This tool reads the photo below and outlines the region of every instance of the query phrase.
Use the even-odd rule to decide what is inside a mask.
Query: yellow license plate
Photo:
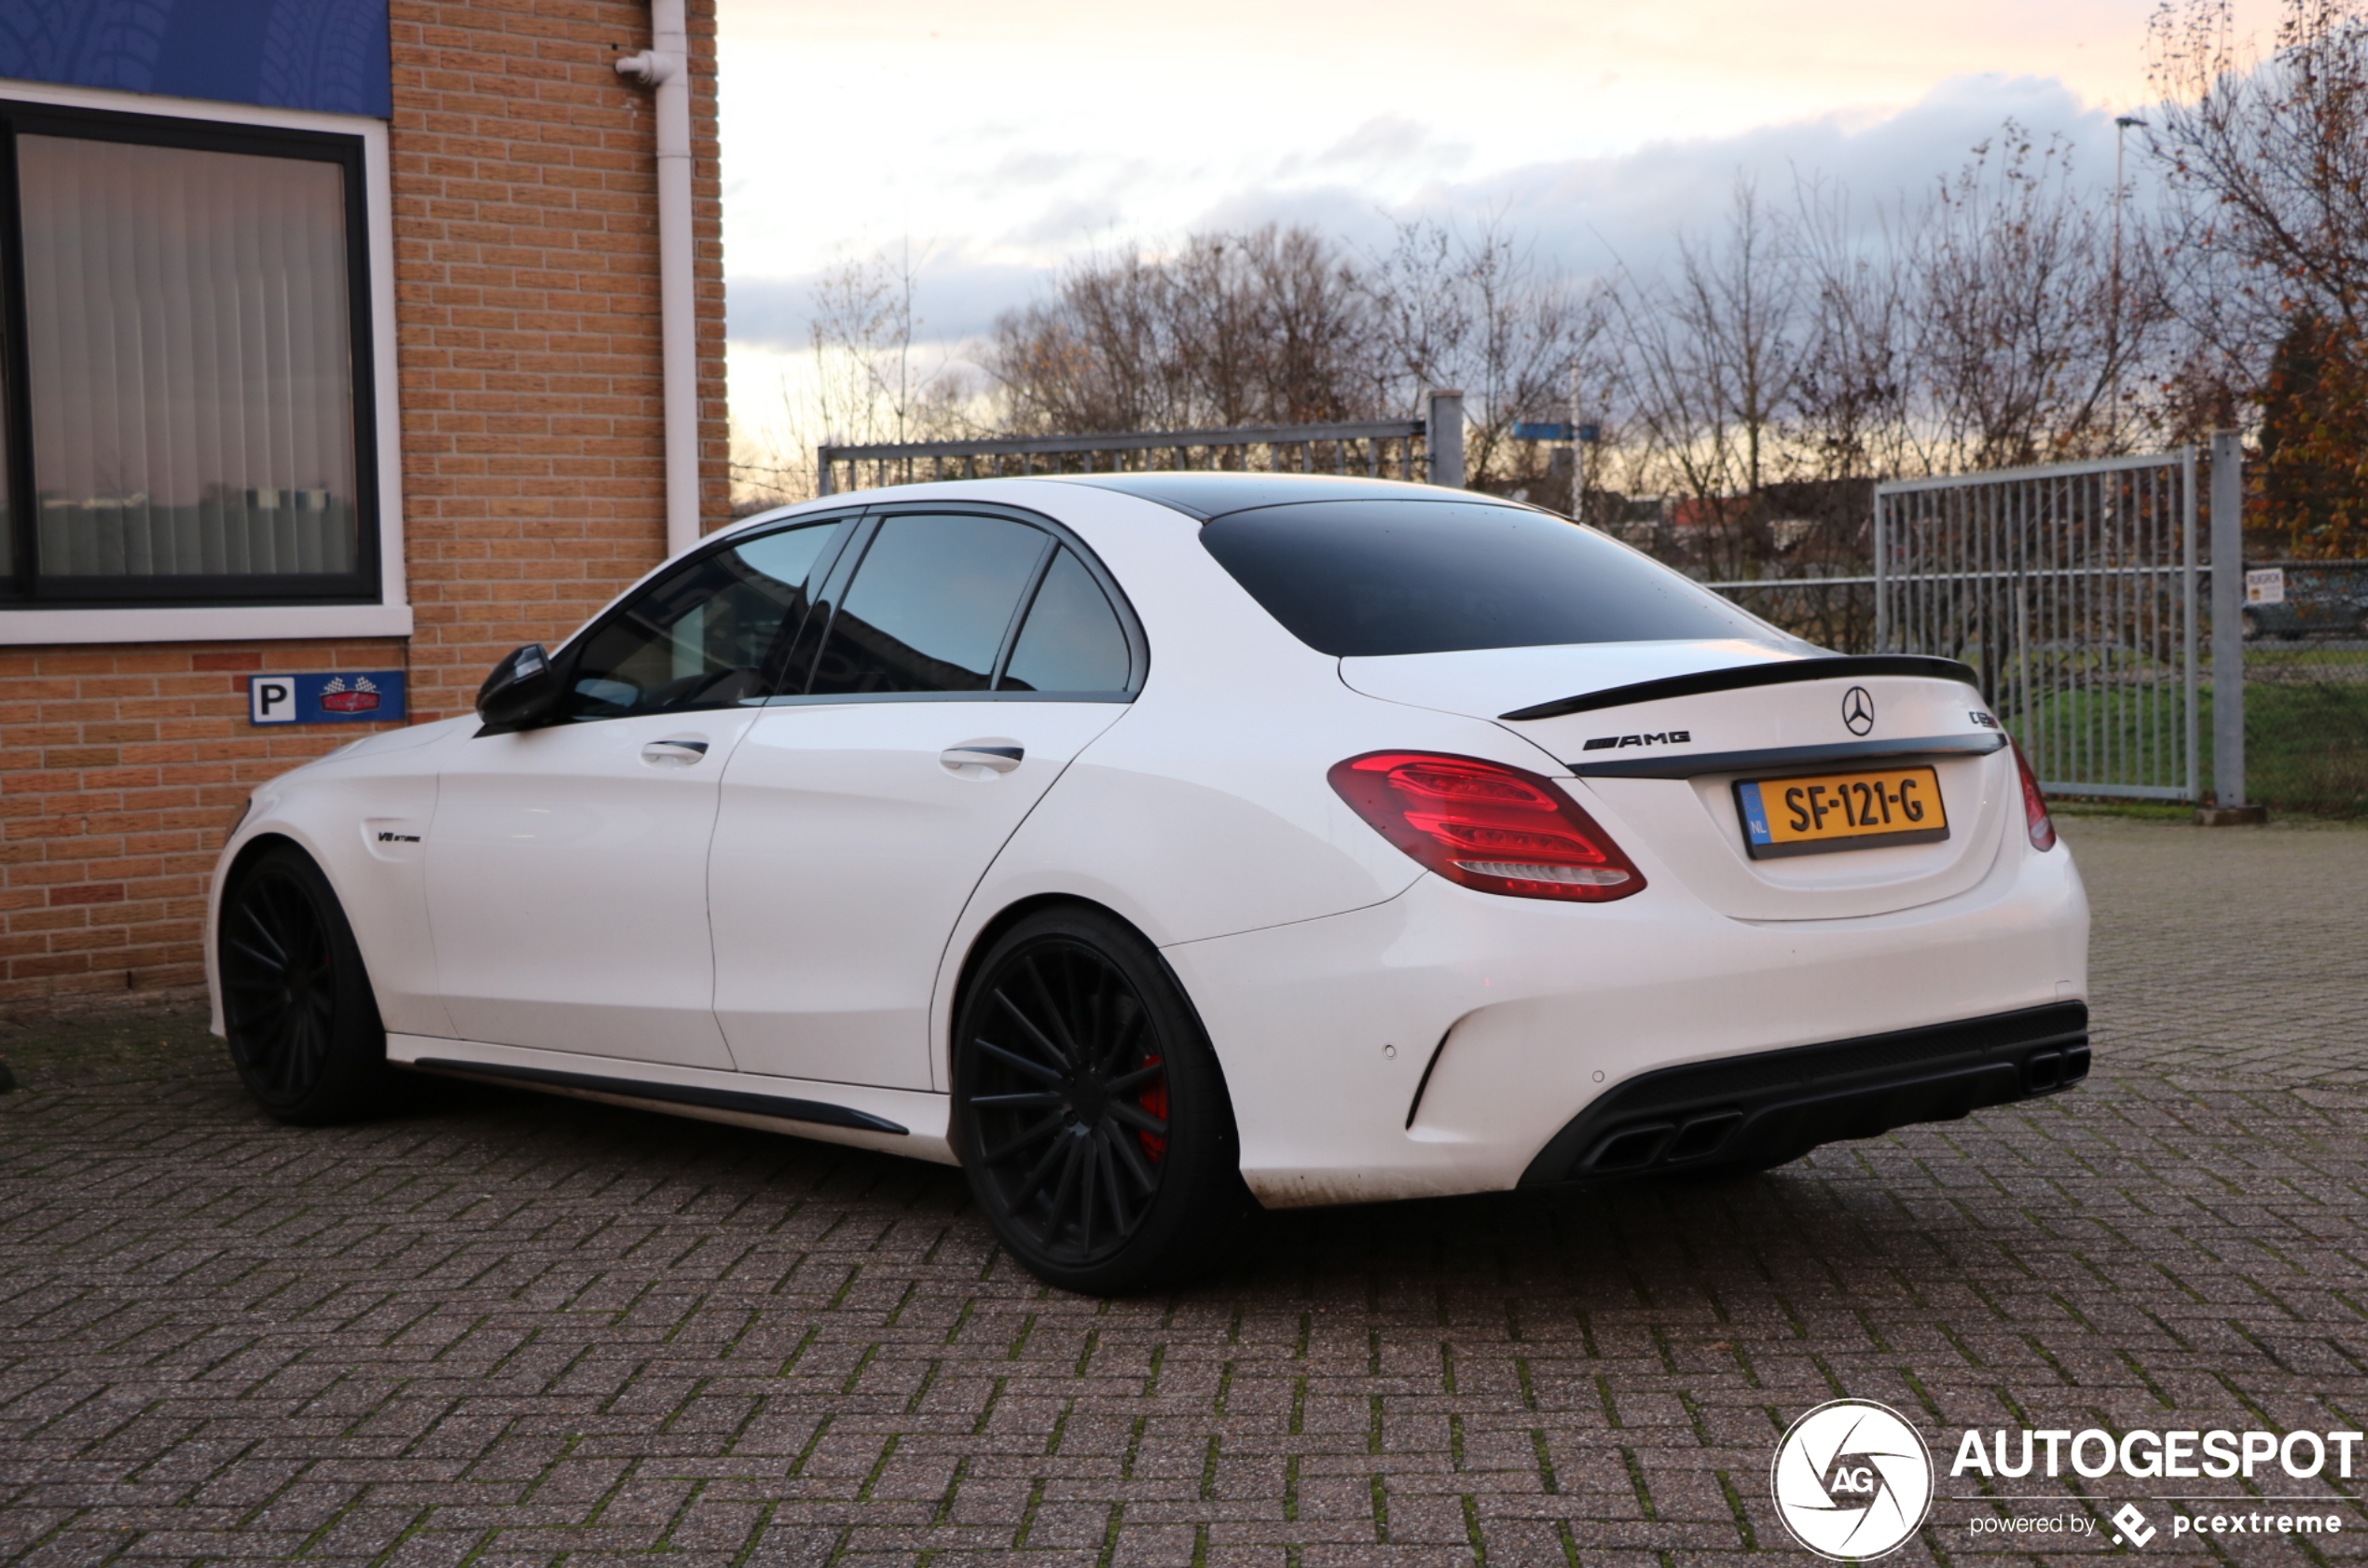
[[[1734,786],[1748,853],[1755,860],[1941,841],[1949,835],[1935,771],[1929,765],[1742,782]]]

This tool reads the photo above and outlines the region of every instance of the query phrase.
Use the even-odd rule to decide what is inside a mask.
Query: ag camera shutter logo
[[[1866,1560],[1893,1551],[1920,1529],[1929,1509],[1934,1486],[1933,1463],[1921,1435],[1898,1413],[1877,1402],[1843,1398],[1815,1408],[1796,1421],[1780,1440],[1771,1465],[1771,1492],[1779,1516],[1797,1542],[1815,1554],[1835,1561]]]

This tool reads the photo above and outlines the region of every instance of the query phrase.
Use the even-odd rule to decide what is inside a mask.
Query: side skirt
[[[390,1034],[389,1062],[416,1071],[483,1081],[915,1157],[938,1163],[958,1164],[948,1141],[949,1100],[942,1094],[752,1075],[460,1040]]]

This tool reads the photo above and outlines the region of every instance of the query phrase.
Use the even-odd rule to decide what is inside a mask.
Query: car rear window
[[[1205,547],[1272,615],[1303,642],[1329,655],[1366,656],[1612,641],[1742,638],[1768,641],[1783,635],[1681,575],[1591,530],[1546,514],[1521,508],[1453,502],[1356,500],[1273,506],[1217,517],[1200,531]]]

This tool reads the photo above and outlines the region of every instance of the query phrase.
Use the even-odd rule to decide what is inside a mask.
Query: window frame
[[[0,252],[0,306],[7,338],[0,367],[10,384],[5,426],[10,502],[21,525],[0,592],[0,645],[409,636],[413,629],[404,555],[390,154],[386,123],[362,117],[268,108],[11,81],[0,89],[0,218],[9,239]],[[347,578],[306,578],[280,592],[268,578],[80,580],[74,591],[60,592],[33,574],[39,522],[34,502],[21,221],[14,137],[47,133],[336,162],[344,172],[358,571]]]
[[[835,530],[837,537],[825,541],[808,580],[819,585],[794,626],[785,616],[761,667],[759,683],[764,696],[668,711],[687,713],[759,708],[771,700],[770,688],[779,683],[789,653],[819,598],[848,557],[865,516],[860,506],[757,520],[709,537],[697,547],[671,559],[640,580],[568,638],[550,657],[564,688],[571,693],[581,659],[599,635],[623,619],[657,585],[752,539],[810,527]],[[651,714],[618,714],[584,718],[569,717],[553,720],[558,726],[607,722]]]
[[[572,683],[576,661],[599,634],[626,612],[656,583],[756,535],[804,526],[836,526],[843,530],[816,558],[816,588],[797,626],[784,626],[764,671],[764,685],[778,689],[811,626],[817,650],[882,520],[899,513],[983,516],[1020,522],[1047,533],[1053,547],[1044,550],[1018,597],[1017,607],[1005,629],[990,679],[999,681],[1051,564],[1062,546],[1070,549],[1103,591],[1119,621],[1129,649],[1130,681],[1123,690],[1086,694],[985,690],[929,693],[821,694],[767,691],[764,695],[730,705],[732,708],[949,701],[1132,703],[1139,694],[1150,668],[1149,646],[1139,618],[1118,582],[1095,553],[1074,531],[1048,516],[1020,508],[958,500],[931,502],[860,503],[753,518],[716,534],[644,577],[570,636],[551,655],[563,681]],[[561,721],[570,724],[613,722],[604,718]]]
[[[1023,586],[998,645],[986,690],[856,694],[774,692],[760,700],[764,706],[805,706],[928,702],[1005,702],[1131,703],[1138,696],[1150,670],[1149,644],[1136,612],[1119,584],[1095,553],[1069,529],[1046,516],[1021,508],[957,499],[872,503],[855,515],[856,527],[839,546],[806,618],[824,617],[813,640],[817,651],[827,640],[847,591],[857,577],[881,524],[896,516],[972,516],[1022,523],[1048,534],[1048,543]],[[1129,651],[1129,683],[1122,689],[1088,693],[996,690],[1047,574],[1061,547],[1071,550],[1104,593],[1119,621]],[[772,674],[777,684],[791,673],[786,662]],[[802,630],[787,653],[807,640]]]

